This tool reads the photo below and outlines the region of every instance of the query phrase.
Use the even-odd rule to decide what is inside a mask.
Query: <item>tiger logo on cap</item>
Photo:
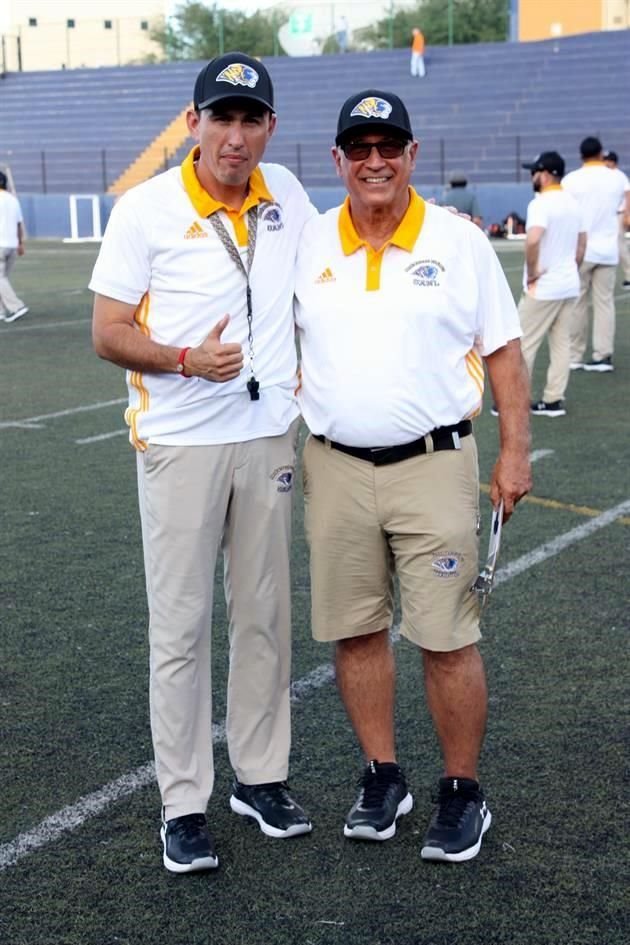
[[[378,118],[387,119],[390,115],[392,111],[392,107],[390,103],[379,97],[371,97],[363,98],[353,109],[350,114],[350,117]]]
[[[245,86],[253,89],[259,81],[259,74],[251,67],[241,63],[233,63],[225,68],[216,78],[216,82],[227,82],[235,86]]]

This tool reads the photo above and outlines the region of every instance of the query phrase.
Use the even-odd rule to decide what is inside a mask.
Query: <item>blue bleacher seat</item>
[[[414,183],[440,185],[451,168],[463,168],[473,183],[514,181],[528,177],[519,165],[540,150],[557,149],[563,153],[569,169],[577,166],[579,141],[588,134],[598,134],[606,146],[616,149],[626,167],[630,167],[630,31],[619,30],[530,43],[502,43],[428,48],[426,58],[428,75],[423,81],[409,76],[407,49],[323,57],[265,59],[276,86],[278,128],[267,149],[265,160],[284,163],[299,175],[306,186],[334,186],[337,180],[330,154],[339,106],[349,94],[371,86],[399,93],[407,105],[421,146]],[[9,163],[19,192],[103,192],[190,101],[194,80],[203,62],[178,62],[159,65],[6,74],[0,82],[0,163]],[[168,164],[178,163],[193,142],[187,140]]]

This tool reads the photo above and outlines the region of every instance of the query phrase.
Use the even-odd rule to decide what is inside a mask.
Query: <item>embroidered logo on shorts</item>
[[[284,229],[284,224],[282,220],[281,209],[278,204],[271,204],[266,207],[262,214],[262,219],[266,224],[267,231],[274,232]]]
[[[277,483],[277,492],[290,492],[292,488],[294,475],[294,466],[281,466],[274,470],[270,477],[271,479]]]
[[[413,276],[413,284],[418,286],[429,287],[440,287],[440,273],[445,271],[444,267],[439,261],[432,259],[426,259],[417,261],[406,267],[405,271],[409,273]]]
[[[441,578],[455,577],[459,572],[460,558],[456,553],[447,553],[434,558],[432,564],[432,568],[435,575]]]

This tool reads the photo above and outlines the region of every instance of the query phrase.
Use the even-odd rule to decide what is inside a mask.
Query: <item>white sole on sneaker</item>
[[[396,832],[396,822],[399,817],[408,813],[413,809],[413,799],[412,794],[408,793],[399,804],[397,810],[393,823],[384,830],[379,832],[373,827],[362,825],[351,828],[344,824],[344,836],[353,839],[375,841],[384,841],[393,837]]]
[[[217,856],[199,858],[194,860],[190,863],[180,863],[169,858],[166,853],[165,840],[165,826],[162,825],[160,832],[164,850],[163,855],[163,864],[168,871],[179,874],[207,870],[217,868],[219,862]]]
[[[7,323],[11,323],[17,320],[27,314],[29,310],[28,307],[25,306],[13,313],[8,314],[4,316],[4,321]]]
[[[481,834],[477,843],[471,847],[458,853],[454,853],[450,854],[438,847],[426,846],[421,849],[421,858],[425,860],[445,862],[463,862],[472,859],[477,856],[480,850],[483,837],[491,825],[492,819],[491,812],[487,810],[482,827]]]
[[[543,416],[553,418],[564,416],[566,416],[566,410],[549,410],[539,411],[531,410],[530,413],[535,416]]]
[[[230,796],[230,806],[232,811],[242,816],[250,817],[257,822],[262,832],[266,835],[275,838],[287,838],[312,832],[312,824],[309,822],[302,824],[296,824],[284,830],[282,830],[266,823],[259,812],[254,808],[232,795]]]

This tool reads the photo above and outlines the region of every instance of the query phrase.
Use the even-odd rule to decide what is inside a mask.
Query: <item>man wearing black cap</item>
[[[392,623],[394,574],[399,578],[403,618],[400,632],[422,650],[426,696],[445,758],[438,805],[422,847],[422,858],[457,862],[475,857],[491,819],[477,777],[477,764],[486,721],[486,683],[479,650],[479,604],[472,586],[478,575],[478,469],[471,419],[482,409],[485,359],[494,393],[501,406],[500,454],[492,475],[491,499],[495,508],[503,501],[505,520],[530,486],[527,375],[520,351],[520,327],[512,296],[494,251],[480,229],[442,208],[428,204],[409,186],[418,150],[405,104],[392,93],[371,89],[352,95],[341,108],[332,158],[349,194],[344,204],[306,224],[299,249],[296,282],[296,320],[302,353],[300,403],[311,434],[304,449],[305,524],[311,552],[312,627],[315,640],[335,643],[337,684],[366,761],[357,800],[346,817],[344,833],[348,838],[382,841],[395,835],[397,819],[414,805],[396,755],[394,737],[394,662],[389,635]]]
[[[263,64],[237,51],[212,60],[199,74],[186,122],[197,144],[179,168],[174,168],[125,193],[113,210],[90,284],[95,293],[93,337],[97,354],[128,369],[129,407],[125,415],[136,454],[150,621],[150,705],[157,776],[162,798],[164,866],[176,873],[215,868],[218,861],[204,813],[213,787],[210,638],[215,561],[223,550],[230,645],[226,738],[235,780],[230,803],[235,813],[254,818],[269,837],[288,837],[311,831],[311,822],[287,789],[290,736],[290,596],[289,563],[291,500],[299,410],[295,397],[296,363],[292,310],[295,247],[305,221],[315,212],[300,184],[283,166],[259,163],[276,124],[272,82]]]
[[[561,183],[565,170],[565,162],[559,153],[552,151],[540,153],[532,162],[521,165],[531,172],[532,186],[536,196],[528,205],[526,227],[525,260],[523,279],[523,290],[518,309],[523,331],[522,350],[531,381],[536,354],[546,335],[549,343],[549,365],[542,399],[531,404],[531,413],[542,416],[557,417],[565,415],[564,397],[570,374],[570,341],[571,321],[580,286],[579,267],[583,259],[586,240],[579,208],[574,198],[562,189]]]
[[[630,241],[627,237],[627,234],[630,229],[630,218],[626,218],[626,203],[625,198],[619,206],[617,215],[619,223],[618,228],[619,264],[621,268],[622,278],[622,286],[624,290],[630,291]],[[607,167],[613,170],[619,169],[619,159],[616,151],[608,150],[603,155],[603,160]]]
[[[574,311],[571,338],[571,368],[601,373],[614,371],[613,359],[615,328],[615,309],[614,292],[617,266],[619,259],[617,213],[619,205],[623,202],[630,222],[630,186],[622,171],[608,169],[603,160],[603,150],[599,138],[589,136],[580,143],[582,167],[566,175],[562,186],[575,197],[583,213],[587,235],[587,243],[583,262],[580,267],[580,292]],[[593,309],[592,342],[592,355],[589,361],[584,361],[588,331],[588,301],[591,294]]]

